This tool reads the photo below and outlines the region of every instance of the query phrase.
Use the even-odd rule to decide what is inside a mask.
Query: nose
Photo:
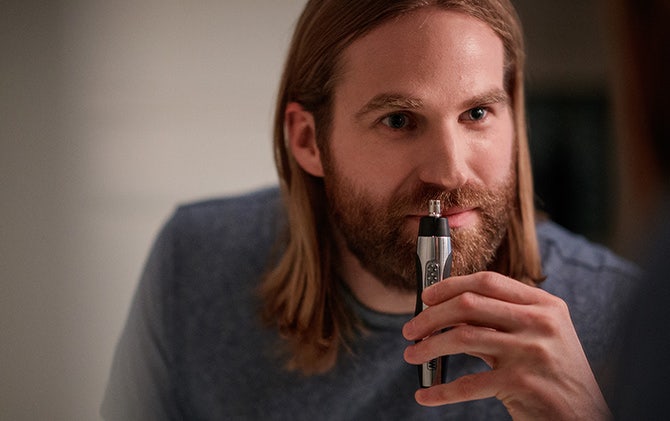
[[[458,129],[445,124],[426,133],[422,146],[421,159],[419,170],[419,179],[424,183],[433,185],[446,190],[451,190],[462,186],[467,181],[469,170],[468,164],[469,154],[469,147],[467,141],[463,136],[459,136]]]

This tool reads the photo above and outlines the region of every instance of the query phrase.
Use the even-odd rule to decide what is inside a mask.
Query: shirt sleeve
[[[171,378],[173,361],[170,343],[170,323],[171,281],[173,277],[173,245],[174,217],[162,229],[153,246],[133,298],[129,314],[114,355],[110,376],[101,408],[101,415],[106,420],[164,420],[181,419],[175,399],[174,383]]]

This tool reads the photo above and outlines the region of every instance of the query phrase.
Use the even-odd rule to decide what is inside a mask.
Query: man
[[[274,188],[246,196],[183,206],[162,231],[150,258],[117,353],[103,411],[109,418],[176,419],[605,419],[610,415],[594,373],[604,369],[617,314],[636,271],[607,251],[546,222],[535,225],[523,99],[523,49],[520,25],[512,7],[507,1],[309,1],[298,23],[281,84],[275,126],[275,150],[282,196]],[[419,218],[426,213],[429,199],[441,199],[453,235],[453,276],[428,289],[421,298],[430,307],[415,318],[414,259]],[[414,365],[450,354],[447,383],[420,390]]]

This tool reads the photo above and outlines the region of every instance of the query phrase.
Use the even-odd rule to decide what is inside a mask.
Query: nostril
[[[420,175],[421,182],[431,185],[433,185],[445,190],[452,190],[463,186],[467,179],[464,171],[458,165],[452,165],[440,162],[427,165],[422,169]]]

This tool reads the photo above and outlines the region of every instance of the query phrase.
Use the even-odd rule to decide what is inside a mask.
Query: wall
[[[0,261],[0,420],[95,420],[111,359],[141,267],[155,232],[178,202],[241,191],[276,182],[269,142],[273,98],[292,26],[302,6],[303,0],[188,1],[83,0],[43,2],[18,1],[0,2],[0,130],[1,152]]]

